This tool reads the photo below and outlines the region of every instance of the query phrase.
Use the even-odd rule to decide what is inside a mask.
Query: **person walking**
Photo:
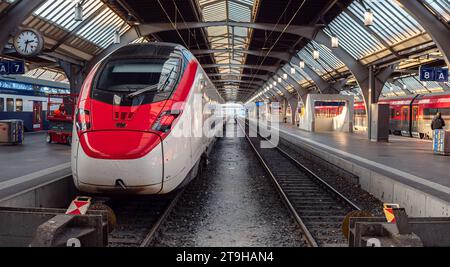
[[[443,129],[445,126],[445,122],[443,118],[442,119],[442,114],[439,112],[438,111],[436,115],[433,119],[431,125],[432,130]]]

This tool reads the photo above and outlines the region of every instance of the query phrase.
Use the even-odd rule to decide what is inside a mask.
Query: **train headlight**
[[[176,119],[181,113],[181,110],[170,110],[162,113],[152,127],[153,130],[165,133],[169,131],[170,131],[171,128],[173,123]]]
[[[76,124],[77,130],[79,133],[84,132],[90,129],[91,127],[90,113],[88,110],[80,108],[81,109],[77,109],[76,116]]]

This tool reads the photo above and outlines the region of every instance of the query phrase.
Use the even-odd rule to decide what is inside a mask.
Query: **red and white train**
[[[91,193],[165,194],[186,185],[197,173],[203,155],[208,152],[215,140],[215,133],[224,128],[216,123],[214,108],[224,102],[198,61],[188,50],[178,44],[160,43],[148,43],[128,45],[115,51],[95,67],[89,74],[83,84],[77,106],[72,148],[72,171],[75,184],[80,191]],[[203,135],[204,127],[207,123],[211,134]],[[205,105],[212,108],[203,110]]]
[[[398,98],[380,99],[379,104],[389,104],[390,108],[390,132],[393,134],[431,139],[432,135],[431,122],[437,112],[441,112],[444,120],[450,123],[450,94],[423,95],[417,95]],[[355,127],[366,127],[366,112],[364,102],[356,102],[354,115],[355,117]]]

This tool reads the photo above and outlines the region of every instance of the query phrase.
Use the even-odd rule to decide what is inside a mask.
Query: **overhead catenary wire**
[[[270,53],[281,38],[281,37],[297,15],[306,2],[306,0],[303,0],[303,1],[297,9],[296,11],[289,21],[285,26],[274,43],[264,57],[261,63],[261,64],[259,64],[257,72],[258,71],[259,71],[262,65],[262,64]],[[255,78],[255,76],[253,76],[251,82],[253,82]]]
[[[282,17],[283,17],[291,3],[292,3],[292,0],[290,0],[286,6],[285,4],[285,7],[282,13],[279,17],[277,21],[270,32],[269,31],[269,35],[264,38],[264,42],[262,47],[266,47],[265,46],[267,42],[274,32],[275,28],[279,25],[280,22]],[[264,63],[265,59],[269,53],[266,53],[266,56],[262,59],[264,60],[260,61],[260,57],[258,58],[257,65]],[[259,69],[254,73],[252,73],[252,75],[256,75],[256,74],[259,70]],[[253,82],[254,78],[253,76],[251,81]],[[249,87],[245,88],[248,89],[249,89]]]

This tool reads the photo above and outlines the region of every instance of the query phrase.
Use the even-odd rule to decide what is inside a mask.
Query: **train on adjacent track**
[[[195,57],[185,48],[177,44],[161,43],[130,44],[118,49],[103,60],[92,69],[86,78],[81,89],[76,110],[72,149],[72,173],[76,187],[82,192],[101,194],[167,194],[184,186],[197,174],[201,161],[211,148],[219,131],[224,130],[219,118],[215,116],[215,108],[225,102]],[[206,129],[210,134],[205,134]]]
[[[433,118],[437,112],[441,112],[443,119],[450,123],[450,94],[419,95],[415,95],[403,97],[389,98],[382,99],[378,102],[381,104],[388,104],[390,111],[390,122],[389,129],[392,134],[407,136],[411,136],[424,139],[432,139],[432,134],[431,123]],[[355,105],[354,120],[356,128],[365,128],[367,115],[365,109],[364,102],[356,102]]]
[[[70,90],[66,84],[48,81],[38,80],[18,76],[11,78],[0,78],[0,120],[18,119],[23,120],[25,131],[29,132],[45,130],[49,128],[49,123],[46,117],[47,113],[48,95],[51,94],[63,94],[70,93]],[[56,102],[62,102],[57,96],[54,100]]]

